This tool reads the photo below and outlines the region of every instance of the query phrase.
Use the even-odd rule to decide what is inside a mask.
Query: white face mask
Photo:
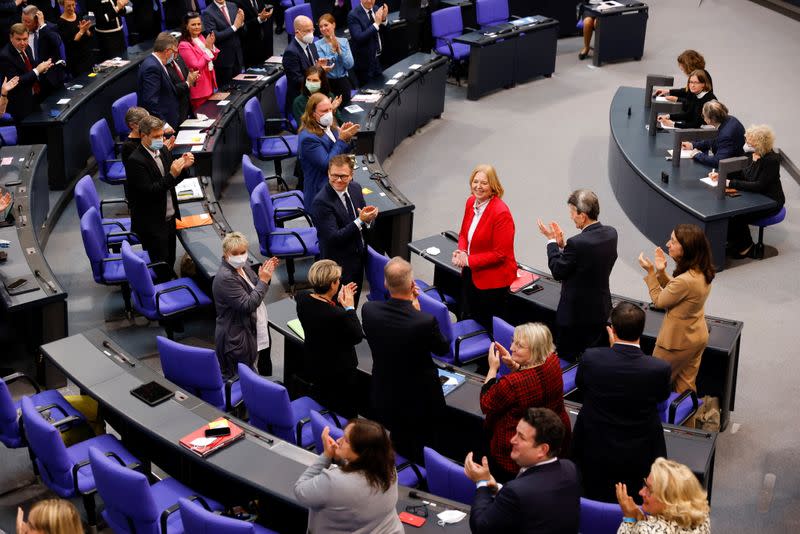
[[[751,145],[749,143],[745,143],[743,146],[743,151],[746,153],[753,153],[755,152],[755,148]]]
[[[302,40],[305,44],[309,45],[313,43],[314,39],[314,37],[313,32],[310,32],[303,35]]]
[[[246,265],[248,257],[247,253],[239,255],[234,255],[228,256],[227,260],[230,265],[236,269],[242,268]]]
[[[456,510],[446,510],[436,515],[439,519],[438,524],[442,526],[449,524],[453,524],[457,523],[462,520],[466,517],[466,513],[462,511]]]
[[[326,127],[330,127],[333,122],[333,113],[329,111],[321,116],[318,121],[321,126]]]

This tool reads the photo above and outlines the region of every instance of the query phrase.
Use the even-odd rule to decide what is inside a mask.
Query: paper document
[[[205,128],[209,127],[213,125],[216,119],[204,119],[188,119],[181,123],[180,128]]]
[[[659,122],[658,124],[657,122],[658,127],[659,127],[664,130],[673,130],[678,129],[673,125],[667,125],[663,123]]]
[[[62,105],[66,104],[70,102],[70,98],[62,98],[57,101],[57,105]]]
[[[362,112],[365,110],[356,104],[352,104],[347,106],[343,109],[349,113],[355,113]]]
[[[393,78],[386,81],[385,85],[394,85],[398,83],[398,79],[394,78]]]
[[[264,75],[241,73],[233,78],[234,80],[243,81],[259,81],[264,79]]]
[[[175,144],[178,145],[202,145],[204,142],[206,137],[206,133],[199,130],[182,130],[177,133]]]
[[[282,56],[273,55],[266,60],[265,63],[280,64],[282,63]]]
[[[202,199],[204,195],[200,182],[197,177],[192,177],[185,179],[175,186],[176,193],[179,200],[187,200]]]
[[[376,103],[381,97],[381,93],[375,93],[373,94],[357,94],[352,97],[350,102]]]
[[[594,9],[600,12],[606,11],[614,8],[625,7],[621,3],[614,1],[606,1],[597,5]]]
[[[680,158],[683,159],[691,159],[692,157],[692,150],[690,149],[682,149],[681,151]],[[667,152],[671,158],[673,155],[673,150],[668,148]]]
[[[656,96],[654,100],[656,102],[671,102],[664,96]]]
[[[700,178],[700,181],[709,185],[713,187],[717,186],[718,181],[715,181],[708,177],[702,177],[704,178]]]
[[[411,70],[416,70],[420,68],[421,68],[422,65],[420,64],[413,64],[408,67],[410,71]]]

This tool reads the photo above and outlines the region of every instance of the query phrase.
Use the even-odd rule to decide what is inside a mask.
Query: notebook
[[[516,293],[536,282],[540,277],[532,272],[522,269],[517,269],[517,277],[510,287],[510,291],[513,293]]]
[[[439,376],[443,391],[443,395],[446,396],[457,388],[466,381],[466,376],[456,373],[447,371],[442,369],[438,369]]]
[[[303,327],[298,317],[287,322],[287,326],[299,337],[304,340],[305,338]]]
[[[232,443],[244,437],[244,431],[239,427],[227,419],[221,417],[205,425],[185,436],[179,441],[180,445],[188,449],[201,457],[205,457],[216,451],[226,447]],[[205,431],[210,428],[214,429],[223,427],[230,427],[231,433],[227,435],[216,437],[205,437]]]

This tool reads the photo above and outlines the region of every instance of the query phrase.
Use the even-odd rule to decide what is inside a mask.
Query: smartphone
[[[230,427],[220,427],[218,428],[209,428],[205,430],[205,437],[216,437],[230,435],[231,431]]]
[[[522,290],[523,294],[529,295],[537,292],[543,290],[543,287],[537,284],[534,284]]]
[[[403,511],[399,513],[399,518],[403,523],[411,525],[418,528],[425,524],[426,520],[425,518]]]
[[[24,278],[19,278],[8,285],[6,286],[8,290],[13,290],[23,286],[24,285],[28,282],[28,280]]]

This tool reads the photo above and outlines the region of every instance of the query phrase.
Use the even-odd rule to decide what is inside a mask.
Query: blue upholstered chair
[[[286,106],[287,84],[287,79],[285,75],[283,75],[276,81],[274,90],[277,103],[277,106],[280,116],[278,120],[282,122],[284,129],[296,134],[298,125],[290,110]],[[293,30],[291,32],[293,35]]]
[[[242,402],[241,386],[237,377],[231,378],[224,382],[221,373],[219,361],[214,350],[186,345],[170,340],[161,336],[157,336],[157,346],[164,375],[167,379],[219,409],[228,412],[234,411]]]
[[[492,340],[480,324],[473,320],[469,319],[455,322],[451,322],[448,308],[445,304],[429,296],[425,293],[420,293],[419,300],[421,310],[431,314],[436,318],[442,335],[450,344],[450,351],[448,355],[441,356],[433,354],[434,358],[459,366],[470,361],[486,356]]]
[[[312,256],[316,258],[320,255],[317,228],[308,227],[276,228],[274,211],[266,183],[260,183],[255,188],[250,197],[250,202],[255,229],[258,236],[261,254],[265,257],[275,256],[286,260],[288,278],[290,286],[294,286],[294,259]]]
[[[425,447],[423,451],[427,478],[428,491],[441,497],[471,505],[473,501],[476,489],[475,483],[470,480],[464,473],[464,467],[443,456],[431,448]]]
[[[181,497],[178,501],[180,509],[180,514],[183,525],[184,532],[194,534],[277,534],[276,532],[251,522],[223,516],[208,510],[196,501],[192,501]]]
[[[302,191],[293,190],[272,195],[268,195],[267,198],[273,205],[274,218],[275,224],[281,227],[285,221],[291,220],[303,217],[307,219],[304,208],[304,199]],[[244,179],[248,192],[249,197],[257,185],[265,182],[265,177],[261,169],[254,165],[247,154],[242,154],[242,167]]]
[[[102,454],[110,456],[122,465],[135,465],[140,463],[114,436],[107,434],[94,437],[66,448],[57,428],[43,418],[36,409],[32,400],[26,397],[21,400],[22,417],[27,440],[43,483],[61,498],[81,497],[90,527],[96,526],[96,512],[94,496],[96,489],[95,480],[89,465],[89,448],[95,448]]]
[[[118,246],[121,241],[126,240],[134,244],[139,243],[138,237],[134,234],[130,233],[131,229],[131,223],[130,218],[103,218],[103,206],[114,204],[128,204],[124,198],[100,199],[91,176],[86,175],[77,182],[74,190],[74,194],[79,220],[90,207],[94,207],[102,219],[101,223],[104,229],[108,244],[112,246]],[[118,235],[109,236],[109,234],[119,234],[121,232],[128,234]]]
[[[754,257],[760,260],[764,258],[764,252],[763,233],[765,227],[778,224],[784,220],[786,215],[786,209],[784,205],[778,213],[752,222],[750,224],[759,228],[759,234],[758,241],[754,245],[753,253]]]
[[[13,118],[10,114],[6,113],[0,116],[0,147],[5,146],[12,146],[18,144],[18,135],[16,127],[14,124]]]
[[[127,242],[122,242],[122,258],[126,276],[131,287],[133,308],[150,320],[162,321],[175,318],[189,311],[202,307],[211,305],[211,300],[197,285],[191,278],[181,278],[158,284],[153,284],[150,266],[140,256],[136,254]],[[172,330],[169,326],[164,326],[168,337],[172,339]]]
[[[509,9],[508,0],[476,0],[476,19],[479,26],[484,28],[508,22],[509,18]]]
[[[299,2],[295,0],[294,5],[286,9],[285,14],[285,25],[288,43],[294,36],[294,19],[299,16],[306,16],[313,21],[316,26],[316,21],[313,17],[313,13],[310,4],[303,2]]]
[[[669,424],[682,425],[697,412],[698,408],[703,404],[703,400],[698,398],[696,393],[691,390],[687,390],[682,393],[678,393],[672,392],[666,400],[659,403],[657,407],[661,421]]]
[[[305,0],[280,0],[279,4],[285,11],[295,6],[305,3]],[[287,36],[294,36],[293,22],[293,18],[290,25],[288,18],[285,18],[285,23],[284,25],[286,30]]]
[[[623,515],[619,505],[615,503],[606,503],[592,500],[580,497],[580,510],[579,529],[582,534],[615,534],[622,522]]]
[[[102,515],[115,534],[180,534],[191,531],[185,529],[182,523],[178,500],[182,498],[195,499],[211,510],[223,510],[222,505],[207,498],[199,496],[192,490],[173,478],[162,479],[151,486],[146,475],[109,458],[96,448],[90,447],[88,452],[93,476],[99,493],[105,505]]]
[[[90,131],[90,144],[92,152],[98,166],[98,177],[105,182],[114,185],[118,185],[123,184],[126,180],[125,170],[121,160],[117,158],[115,143],[106,119],[100,119],[91,126]]]
[[[448,57],[452,60],[450,69],[460,85],[460,78],[470,54],[470,47],[466,44],[454,42],[455,38],[461,36],[463,32],[463,24],[460,5],[437,10],[431,13],[431,23],[432,35],[435,40],[434,47],[435,53]]]
[[[266,121],[258,98],[252,97],[245,103],[244,110],[245,123],[247,134],[251,142],[251,155],[259,160],[273,162],[275,170],[275,175],[267,177],[267,179],[275,179],[279,185],[288,190],[288,186],[282,176],[282,160],[296,156],[298,149],[298,138],[296,134],[280,135],[266,135]]]
[[[111,112],[115,132],[120,140],[125,140],[130,133],[130,129],[125,120],[125,116],[129,108],[137,106],[138,102],[137,92],[131,92],[119,98],[112,103]]]

